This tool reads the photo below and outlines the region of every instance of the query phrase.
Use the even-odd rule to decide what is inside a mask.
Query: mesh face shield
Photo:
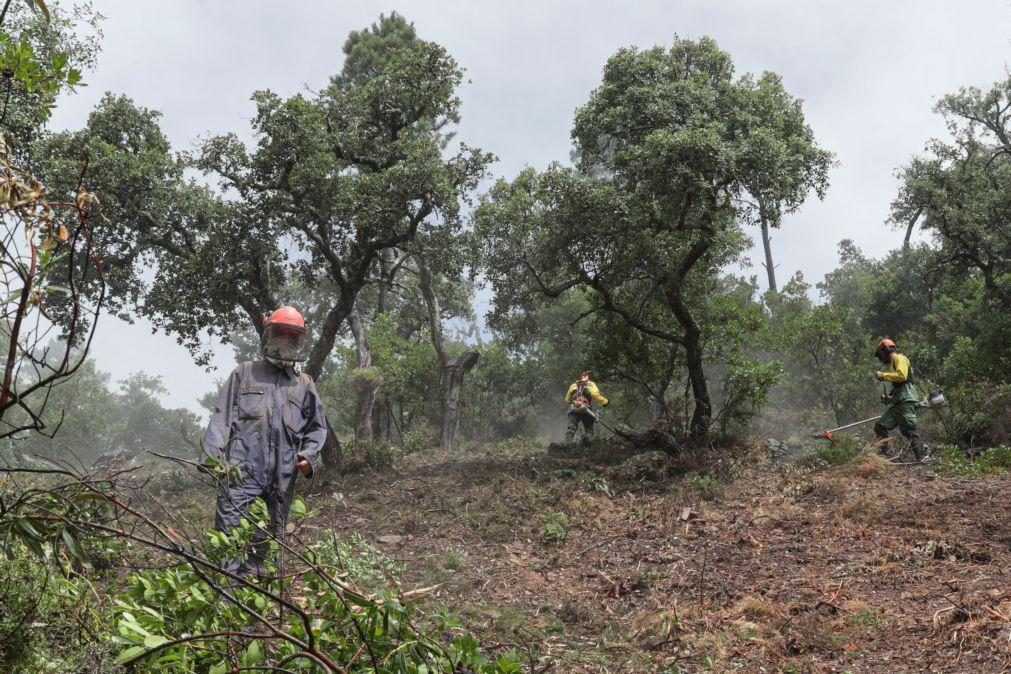
[[[262,354],[267,358],[292,366],[297,362],[305,360],[307,356],[306,350],[307,338],[305,329],[285,324],[275,323],[268,323],[263,332],[261,343]]]

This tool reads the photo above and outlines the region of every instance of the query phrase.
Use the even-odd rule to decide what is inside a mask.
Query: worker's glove
[[[876,371],[878,372],[875,372],[875,376],[878,381],[884,381],[884,377],[885,373],[880,371]]]
[[[882,394],[880,397],[880,402],[885,405],[889,404],[892,397],[886,394]]]

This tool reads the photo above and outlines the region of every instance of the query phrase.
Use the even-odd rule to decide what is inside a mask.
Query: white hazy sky
[[[60,103],[53,128],[79,128],[104,91],[127,94],[141,105],[163,112],[162,126],[177,150],[187,149],[204,136],[233,131],[249,139],[250,93],[267,88],[284,95],[321,87],[342,65],[341,47],[349,31],[362,28],[394,9],[414,22],[420,37],[443,44],[466,70],[459,140],[496,153],[495,176],[511,177],[527,165],[542,169],[553,160],[568,161],[573,113],[598,83],[606,59],[622,46],[668,44],[674,34],[694,39],[708,34],[732,55],[739,73],[772,70],[782,75],[787,89],[805,102],[805,113],[821,144],[836,154],[840,165],[831,173],[831,186],[823,203],[813,199],[785,222],[772,240],[781,282],[798,270],[814,283],[837,264],[837,242],[849,237],[868,253],[880,254],[900,244],[902,234],[884,225],[896,189],[895,170],[921,150],[927,138],[945,133],[941,119],[930,111],[939,97],[966,85],[986,86],[1004,76],[1011,53],[1011,0],[687,0],[604,2],[598,0],[392,1],[142,0],[94,0],[94,7],[105,16],[103,52],[86,88]],[[231,349],[219,349],[218,372],[205,373],[170,336],[153,334],[146,324],[130,326],[104,316],[92,351],[99,367],[119,379],[139,369],[162,377],[170,392],[166,404],[196,408],[196,400],[232,367]],[[760,248],[754,250],[752,272],[764,282]]]

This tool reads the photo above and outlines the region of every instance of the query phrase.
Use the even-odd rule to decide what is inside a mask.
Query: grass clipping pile
[[[1001,672],[1011,666],[1011,485],[1006,474],[975,479],[939,476],[928,466],[897,467],[873,453],[858,453],[839,465],[812,469],[793,462],[775,462],[761,450],[719,453],[719,470],[688,472],[671,457],[654,457],[650,470],[630,469],[628,447],[604,444],[581,452],[546,453],[538,443],[514,441],[469,454],[419,453],[404,458],[391,472],[350,476],[331,486],[318,527],[365,535],[406,566],[405,584],[438,588],[428,600],[438,607],[452,607],[483,642],[519,648],[538,671],[593,672],[793,671],[816,672],[941,671]]]

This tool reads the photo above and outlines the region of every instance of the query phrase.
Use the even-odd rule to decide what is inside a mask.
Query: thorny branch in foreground
[[[147,671],[177,671],[166,664],[219,672],[276,667],[331,674],[362,671],[398,674],[417,671],[421,663],[431,672],[518,673],[517,661],[506,655],[490,663],[469,635],[458,635],[448,645],[426,636],[414,623],[411,602],[435,588],[404,592],[397,586],[387,593],[373,594],[357,588],[335,548],[303,547],[272,533],[265,508],[253,508],[241,528],[231,533],[209,532],[204,540],[194,539],[155,519],[142,504],[149,501],[146,479],[136,478],[134,469],[103,475],[78,471],[68,464],[53,464],[48,468],[11,468],[1,471],[8,479],[0,494],[0,554],[19,543],[43,558],[64,560],[65,572],[88,561],[88,542],[98,540],[154,553],[156,566],[138,570],[131,578],[132,587],[116,604],[120,664],[141,666]],[[261,578],[241,577],[230,571],[229,561],[246,553],[256,537],[264,535],[279,554],[290,558],[285,567],[269,565]],[[443,634],[455,624],[440,619],[434,633]]]
[[[0,439],[31,430],[53,436],[60,423],[50,428],[44,416],[52,386],[75,373],[87,356],[105,294],[105,282],[101,264],[92,245],[91,224],[100,214],[99,199],[86,190],[83,183],[88,161],[85,156],[73,201],[52,199],[38,179],[16,163],[6,142],[0,137],[0,302],[0,352],[4,353],[2,381],[0,385]],[[84,289],[94,290],[95,301],[85,301]]]

